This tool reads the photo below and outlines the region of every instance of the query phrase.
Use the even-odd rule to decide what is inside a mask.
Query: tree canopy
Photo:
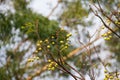
[[[76,80],[86,80],[86,75],[88,75],[91,80],[97,80],[100,75],[101,77],[101,73],[99,69],[101,67],[101,63],[104,68],[105,75],[104,80],[114,80],[112,79],[119,80],[120,78],[120,74],[119,70],[120,64],[119,65],[120,57],[120,14],[119,10],[120,6],[120,1],[118,0],[63,0],[59,0],[57,5],[61,4],[64,7],[62,12],[58,18],[58,20],[50,20],[49,17],[42,16],[42,15],[34,12],[28,6],[31,1],[27,0],[12,0],[9,2],[13,3],[14,13],[10,10],[0,12],[0,59],[0,80],[30,80],[35,79],[39,75],[41,79],[43,78],[52,76],[53,77],[57,76],[57,80],[59,76],[67,79],[71,76]],[[93,28],[91,27],[94,26],[93,19],[87,20],[88,16],[97,17],[101,22],[103,26],[99,25],[97,30],[93,32],[95,34],[89,34],[89,28]],[[102,37],[105,41],[104,46],[107,46],[108,51],[109,51],[110,55],[105,59],[98,54],[103,50],[100,49],[104,48],[103,51],[107,48],[102,46],[102,42],[98,45],[94,45],[96,41],[101,39]],[[0,5],[6,4],[6,0],[4,1],[2,0]],[[110,62],[110,60],[114,59],[117,61],[114,63]],[[76,44],[71,43],[73,39]],[[81,46],[78,47],[74,46],[77,44]],[[54,12],[56,6],[52,11]]]

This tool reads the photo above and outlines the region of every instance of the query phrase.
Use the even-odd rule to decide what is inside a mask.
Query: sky
[[[29,6],[34,10],[32,11],[42,14],[44,16],[48,16],[51,11],[56,5],[58,1],[59,0],[32,0],[32,1]],[[56,11],[51,15],[50,19],[56,19],[56,16],[54,14]]]

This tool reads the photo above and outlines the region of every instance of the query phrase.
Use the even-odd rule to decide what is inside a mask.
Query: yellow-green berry
[[[110,38],[112,38],[112,36],[107,36]]]
[[[64,47],[65,49],[69,47],[67,46]]]
[[[35,53],[38,53],[38,50],[36,50]]]
[[[31,62],[31,59],[28,59],[27,62]]]
[[[38,44],[37,42],[37,46],[40,46],[39,42]]]
[[[108,80],[108,78],[104,78],[104,80]]]
[[[62,30],[64,30],[64,28],[59,29]]]
[[[103,35],[104,37],[108,35],[106,34],[105,32]]]
[[[106,27],[103,26],[100,28],[104,29]]]
[[[55,63],[55,67],[59,66],[57,65],[59,64]]]
[[[55,36],[50,37],[53,39],[54,37]]]
[[[110,80],[111,79],[115,78],[113,76],[109,76]]]
[[[105,77],[108,78],[109,78],[109,74],[106,74]]]
[[[42,50],[41,46],[39,49],[38,47],[38,50]]]
[[[50,48],[50,45],[47,45],[47,48]]]
[[[37,57],[33,57],[34,61],[36,58]]]
[[[72,34],[70,33],[65,36],[69,37],[73,35]]]
[[[44,41],[41,40],[38,42],[42,43]]]
[[[107,73],[109,71],[105,70],[104,69],[104,73]]]
[[[61,40],[60,43],[64,43],[65,42]]]
[[[22,26],[20,27],[23,29],[26,27]]]
[[[56,42],[52,42],[53,46],[55,43]]]
[[[48,42],[48,39],[46,39],[45,42]]]
[[[110,38],[109,37],[105,37],[104,40],[110,40]]]
[[[48,68],[48,70],[51,70],[51,68]]]
[[[39,60],[41,58],[37,57],[36,56],[36,60]]]
[[[48,61],[49,62],[51,62],[50,58]]]
[[[67,43],[65,43],[66,46],[71,46]]]
[[[56,67],[52,67],[51,70],[54,70],[55,68]]]
[[[68,41],[69,41],[69,38],[65,39]]]
[[[28,59],[27,62],[33,62],[35,60],[33,59]]]
[[[109,31],[106,33],[110,34],[113,32]]]

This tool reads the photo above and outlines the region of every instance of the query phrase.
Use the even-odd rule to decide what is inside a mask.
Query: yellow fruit
[[[53,39],[54,37],[55,36],[50,37]]]
[[[55,42],[52,42],[52,44],[55,44]]]
[[[38,48],[38,50],[42,50],[42,48]]]
[[[50,48],[50,45],[47,45],[47,48]]]
[[[52,67],[51,70],[54,70],[55,68],[56,67]]]
[[[108,30],[108,34],[111,34],[113,32],[109,31]]]
[[[104,70],[104,73],[107,73],[107,70]]]
[[[37,49],[35,52],[36,53],[38,53]]]
[[[103,26],[100,28],[104,29],[106,27]]]
[[[50,58],[48,61],[49,62],[51,62]]]
[[[37,42],[37,46],[40,46],[39,42],[38,44]]]
[[[48,42],[48,39],[46,39],[45,42]]]
[[[44,41],[41,40],[38,42],[42,43]]]
[[[64,41],[60,41],[60,43],[64,43]]]

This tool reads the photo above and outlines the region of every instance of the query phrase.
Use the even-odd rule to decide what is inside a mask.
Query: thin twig
[[[22,44],[28,40],[28,38],[25,38],[25,39],[21,41],[13,51],[15,54],[16,52]]]
[[[112,23],[114,23],[115,26],[119,28],[117,29],[120,29],[120,26],[118,25],[108,16],[106,14],[103,10],[99,2],[99,0],[97,0],[98,4],[98,5],[100,9],[99,9],[103,15],[109,19]]]
[[[82,80],[85,80],[84,76],[74,68],[71,66],[66,62],[64,63],[66,64],[72,69],[79,74],[82,78]]]
[[[50,17],[58,6],[59,4],[59,0],[58,2],[55,6],[51,11],[47,17],[48,19]]]
[[[40,39],[39,32],[39,30],[38,25],[39,27],[38,23],[39,25],[39,20],[36,20],[35,26],[35,30],[37,31],[35,31],[37,35],[38,39]]]
[[[119,35],[109,27],[107,25],[104,21],[98,14],[98,13],[94,11],[91,7],[90,5],[90,8],[95,15],[99,18],[107,29],[108,29],[119,38],[120,38],[120,35]]]

